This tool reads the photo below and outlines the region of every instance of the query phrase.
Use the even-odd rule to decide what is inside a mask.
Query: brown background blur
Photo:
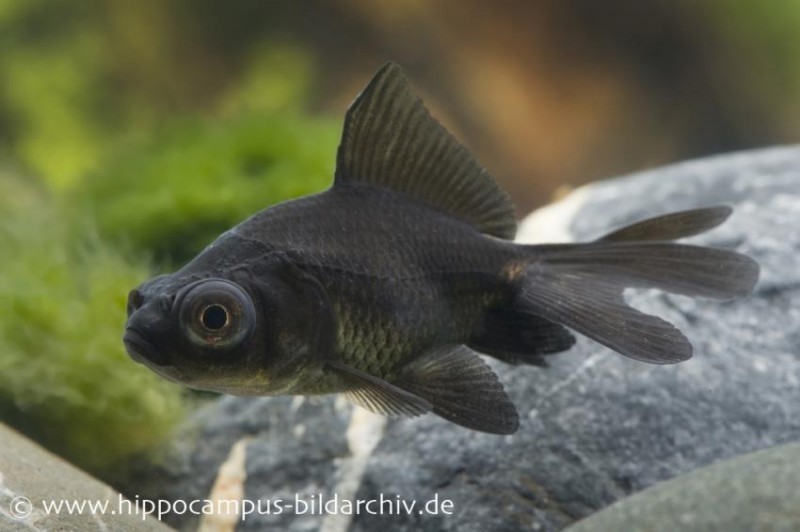
[[[61,184],[88,170],[111,141],[145,133],[171,116],[183,113],[224,114],[237,87],[277,66],[300,65],[306,83],[297,85],[307,110],[341,117],[347,104],[381,64],[390,59],[401,64],[436,116],[455,132],[514,198],[521,214],[550,200],[560,188],[692,157],[797,140],[800,136],[800,109],[796,95],[800,84],[800,46],[795,34],[800,24],[800,2],[608,0],[481,1],[477,0],[355,0],[286,2],[193,0],[89,1],[7,0],[0,9],[0,73],[5,79],[0,97],[0,155],[20,168]],[[48,79],[59,71],[80,73],[70,82]],[[69,58],[65,61],[41,59],[57,51]],[[63,91],[63,99],[47,107],[53,92]]]

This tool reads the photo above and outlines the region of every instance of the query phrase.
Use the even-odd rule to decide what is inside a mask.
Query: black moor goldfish
[[[478,352],[511,363],[543,365],[543,356],[571,348],[576,331],[626,356],[658,365],[690,359],[693,346],[672,324],[629,307],[622,295],[626,287],[655,288],[679,294],[726,299],[750,293],[758,277],[758,263],[734,251],[674,243],[678,239],[701,233],[722,223],[732,211],[723,206],[672,213],[621,228],[595,241],[575,244],[523,245],[512,243],[517,226],[509,198],[457,140],[430,115],[396,64],[384,65],[347,111],[331,189],[265,209],[226,232],[177,272],[153,278],[130,293],[124,343],[131,357],[167,379],[195,388],[239,395],[314,394],[343,393],[357,405],[388,416],[414,416],[429,412],[468,428],[498,434],[514,433],[519,418],[501,383]]]

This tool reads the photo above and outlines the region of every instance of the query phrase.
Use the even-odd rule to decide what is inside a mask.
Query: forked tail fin
[[[577,244],[526,246],[531,255],[517,281],[519,285],[515,305],[527,311],[568,327],[626,356],[646,362],[661,364],[680,362],[692,356],[692,346],[683,334],[671,324],[657,317],[643,313],[629,306],[623,298],[623,292],[626,287],[653,288],[684,295],[725,299],[748,295],[758,279],[759,267],[751,258],[733,251],[680,244],[668,241],[705,231],[724,221],[731,212],[726,206],[678,213],[639,222],[616,231],[594,242]]]

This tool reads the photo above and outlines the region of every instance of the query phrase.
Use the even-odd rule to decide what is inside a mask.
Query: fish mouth
[[[153,343],[148,337],[138,330],[129,326],[126,329],[123,338],[123,342],[129,355],[134,361],[147,365],[166,366],[170,365],[166,357],[161,354],[155,347]]]

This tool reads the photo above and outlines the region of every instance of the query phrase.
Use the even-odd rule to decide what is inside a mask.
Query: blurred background
[[[436,116],[456,134],[513,197],[521,216],[572,187],[603,178],[699,156],[800,140],[800,1],[786,0],[759,3],[742,0],[560,0],[483,2],[476,0],[354,0],[289,2],[186,0],[0,0],[0,345],[0,418],[112,483],[131,460],[155,449],[199,399],[127,360],[120,341],[127,291],[156,272],[168,271],[194,255],[218,233],[269,204],[328,187],[343,114],[349,102],[386,60],[399,62]]]

